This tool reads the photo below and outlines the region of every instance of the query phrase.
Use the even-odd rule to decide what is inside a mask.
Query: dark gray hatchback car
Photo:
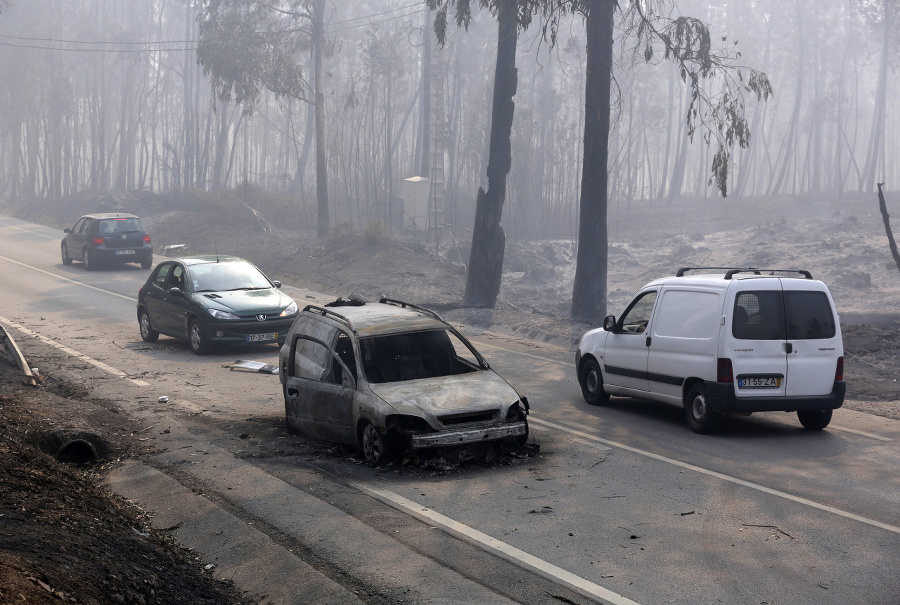
[[[83,216],[71,227],[64,230],[65,235],[61,243],[61,256],[63,264],[70,265],[74,259],[82,261],[86,270],[93,270],[103,265],[127,263],[139,263],[143,269],[151,268],[153,260],[151,239],[139,217],[125,213],[96,213]]]

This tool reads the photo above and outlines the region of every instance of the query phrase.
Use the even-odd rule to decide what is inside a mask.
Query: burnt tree
[[[882,189],[883,183],[877,183],[878,191],[879,205],[884,224],[890,249],[894,260],[898,268],[900,272],[900,254],[890,226],[889,217],[884,196]]]

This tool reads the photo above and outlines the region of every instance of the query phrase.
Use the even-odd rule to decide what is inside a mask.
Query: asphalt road
[[[276,377],[230,371],[222,366],[240,358],[274,362],[278,352],[271,344],[197,358],[186,344],[163,336],[153,347],[141,342],[135,315],[136,292],[149,273],[136,266],[87,273],[79,263],[63,266],[58,252],[62,232],[0,216],[0,317],[35,366],[84,382],[99,395],[111,398],[158,430],[147,430],[162,452],[155,459],[127,467],[111,477],[112,485],[158,513],[160,528],[183,524],[173,532],[265,602],[481,603],[505,602],[897,604],[900,600],[900,474],[900,422],[842,409],[824,432],[804,431],[793,414],[773,413],[732,420],[726,430],[713,436],[697,436],[686,427],[681,409],[618,397],[600,408],[585,405],[574,375],[571,350],[462,327],[495,369],[529,397],[532,407],[531,425],[541,453],[524,464],[447,473],[387,472],[355,463],[340,455],[246,457],[244,443],[227,430],[230,424],[252,421],[275,427],[284,420],[280,386]],[[323,302],[334,297],[285,286],[298,302]]]

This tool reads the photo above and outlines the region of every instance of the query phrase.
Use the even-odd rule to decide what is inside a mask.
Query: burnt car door
[[[285,406],[288,425],[314,437],[351,444],[355,443],[353,424],[353,404],[357,382],[352,369],[346,364],[337,351],[324,341],[308,335],[295,335],[291,342],[291,349],[285,386]],[[335,343],[340,342],[349,344],[349,338],[338,339],[339,330],[334,329],[328,340]]]

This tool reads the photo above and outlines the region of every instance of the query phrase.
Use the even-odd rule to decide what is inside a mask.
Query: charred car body
[[[528,401],[493,370],[463,335],[430,310],[390,299],[382,299],[377,303],[340,299],[325,306],[308,305],[295,321],[280,352],[279,375],[283,386],[287,431],[360,447],[369,462],[379,463],[402,451],[507,439],[523,442],[528,438]]]

